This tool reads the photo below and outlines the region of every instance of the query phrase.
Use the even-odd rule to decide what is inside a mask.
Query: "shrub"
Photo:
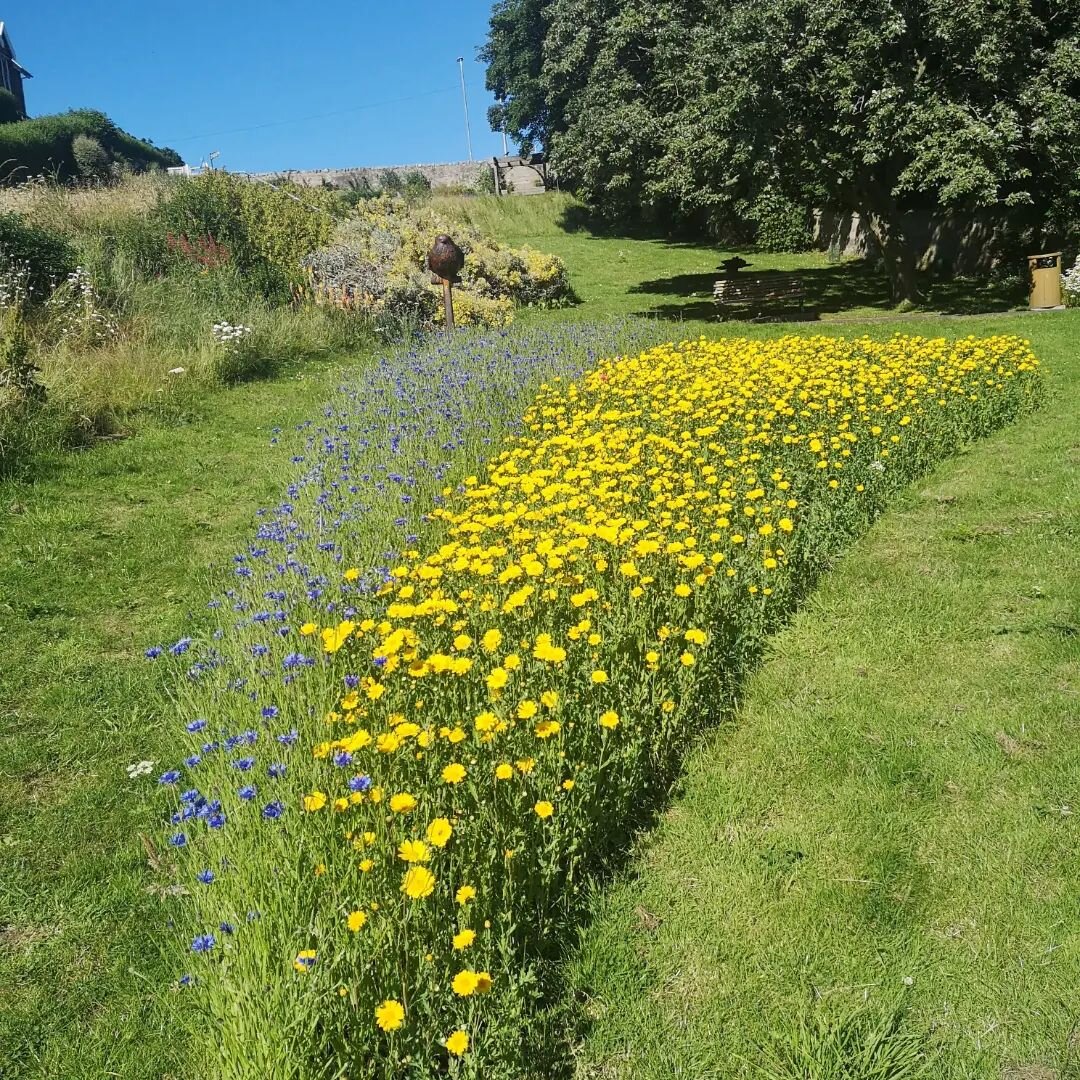
[[[99,141],[91,135],[78,134],[72,141],[72,155],[78,175],[82,180],[105,180],[110,174],[110,158]]]
[[[363,203],[336,231],[334,244],[309,256],[304,262],[315,301],[367,312],[380,319],[432,322],[441,321],[440,288],[427,278],[426,256],[434,237],[444,232],[453,235],[465,253],[465,264],[455,294],[455,306],[463,325],[503,326],[512,319],[514,305],[560,306],[573,300],[565,265],[556,257],[527,249],[515,250],[500,245],[474,229],[448,217],[433,206],[409,204],[405,199],[383,197]]]
[[[183,160],[171,149],[160,149],[121,130],[102,113],[92,110],[74,110],[65,113],[51,115],[0,125],[0,179],[45,174],[63,179],[73,179],[78,175],[78,166],[73,154],[73,141],[80,135],[96,139],[111,158],[136,173],[154,165],[161,167],[180,165]]]
[[[496,183],[495,179],[494,166],[484,167],[478,170],[473,186],[474,190],[478,193],[492,195],[496,194]]]
[[[363,436],[332,410],[310,439],[301,477],[239,565],[229,605],[252,613],[188,675],[230,691],[186,695],[191,758],[159,779],[171,798],[170,842],[183,888],[184,978],[190,1004],[213,1029],[214,1076],[268,1074],[283,1059],[298,1076],[393,1077],[480,1076],[550,1075],[552,1046],[537,1069],[527,1026],[544,962],[568,937],[587,885],[661,799],[694,732],[722,711],[763,642],[819,572],[910,480],[971,438],[1007,422],[1038,400],[1037,363],[1018,338],[939,342],[899,337],[887,343],[797,338],[684,342],[605,362],[576,382],[550,377],[523,418],[523,430],[487,465],[446,491],[424,536],[407,533],[416,491],[432,483],[407,467],[445,438],[443,398],[425,415],[422,397],[439,365],[423,354],[381,373],[388,453],[380,468],[352,454]],[[398,535],[401,558],[353,564],[373,502],[372,483],[391,490],[384,514],[403,515],[366,549],[379,553]],[[520,353],[495,345],[494,366],[520,363]],[[462,372],[454,384],[476,399],[481,389]],[[367,408],[368,385],[354,392]]]
[[[5,266],[17,265],[25,268],[27,285],[31,302],[39,302],[48,296],[56,285],[74,271],[76,264],[75,253],[70,244],[61,237],[45,229],[28,224],[18,214],[0,211],[0,262]]]
[[[299,276],[301,260],[330,239],[339,202],[333,192],[316,189],[300,189],[286,180],[272,186],[219,170],[191,178],[178,178],[175,190],[160,201],[150,217],[163,230],[175,263],[204,271],[232,263],[240,271],[251,292],[286,300],[290,284]]]
[[[767,252],[802,252],[811,249],[813,241],[809,210],[796,204],[773,188],[766,188],[744,209],[745,216],[754,227],[754,243],[759,250]]]
[[[412,170],[404,175],[402,194],[410,201],[421,200],[430,196],[432,189],[431,181],[422,173],[417,170]]]

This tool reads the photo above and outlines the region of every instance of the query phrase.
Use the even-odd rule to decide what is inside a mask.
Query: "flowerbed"
[[[445,492],[424,533],[385,542],[404,553],[384,574],[354,554],[348,539],[334,546],[335,573],[320,576],[322,616],[295,626],[295,610],[281,620],[286,678],[242,683],[221,656],[203,661],[216,680],[227,670],[234,704],[191,718],[190,781],[175,769],[161,779],[179,792],[171,834],[186,895],[180,922],[192,951],[189,1003],[216,1022],[207,1076],[548,1076],[524,1030],[534,1009],[542,959],[572,926],[578,892],[663,797],[688,738],[729,704],[732,690],[768,633],[827,562],[868,525],[892,493],[959,445],[1010,420],[1038,400],[1037,364],[1024,342],[1009,337],[951,342],[898,337],[885,344],[817,338],[681,343],[601,362],[581,379],[551,377],[525,412],[522,429],[488,465]],[[316,497],[307,521],[288,516],[284,538],[348,532],[353,526]]]

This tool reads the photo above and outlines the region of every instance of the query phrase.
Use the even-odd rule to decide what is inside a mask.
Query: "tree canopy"
[[[507,0],[496,6],[487,47],[489,82],[513,137],[538,140],[562,178],[605,214],[707,220],[728,214],[741,201],[769,187],[805,204],[860,212],[884,253],[898,300],[914,293],[913,258],[901,224],[906,210],[942,208],[970,212],[1005,206],[1013,222],[1041,239],[1055,239],[1080,218],[1080,4],[1075,0],[987,0],[977,5],[942,0]]]

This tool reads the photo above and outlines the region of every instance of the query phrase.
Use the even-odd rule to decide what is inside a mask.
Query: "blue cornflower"
[[[181,831],[169,837],[169,841],[170,845],[176,847],[184,847],[187,843],[187,835]]]
[[[179,798],[182,803],[191,803],[197,801],[200,797],[200,792],[194,788],[183,791]]]
[[[215,880],[215,876],[212,870],[208,869],[205,869],[197,873],[196,878],[199,882],[205,885],[209,885]]]
[[[202,758],[198,755],[192,755],[184,759],[185,766],[189,768],[194,768],[200,764]]]
[[[280,800],[275,800],[264,807],[262,813],[263,817],[271,820],[275,820],[281,817],[285,810],[284,804]]]
[[[271,719],[276,718],[279,714],[279,710],[277,706],[271,705],[264,707],[261,711],[261,715],[266,719]]]
[[[369,775],[358,775],[351,778],[348,783],[349,789],[354,792],[366,792],[372,787],[372,781]]]
[[[279,779],[285,776],[287,767],[284,763],[273,763],[267,769],[268,775],[273,779]]]
[[[224,934],[230,935],[234,933],[235,929],[234,925],[226,921],[224,921],[219,924],[219,930]]]
[[[181,655],[187,651],[192,643],[192,638],[182,638],[169,648],[169,652],[175,656]]]
[[[214,741],[213,742],[203,743],[200,749],[202,754],[206,754],[211,753],[219,749],[220,745],[218,742]]]
[[[349,689],[353,689],[357,688],[360,682],[360,676],[353,674],[348,674],[344,676],[345,686]]]
[[[338,750],[333,757],[333,762],[336,766],[344,768],[351,764],[352,760],[352,755],[344,750]]]
[[[255,657],[261,657],[267,655],[270,650],[268,646],[264,644],[256,644],[251,646],[251,654]]]
[[[219,811],[211,814],[206,820],[208,827],[215,829],[219,829],[223,827],[226,821],[225,815]]]
[[[291,653],[286,656],[282,662],[282,666],[286,670],[296,667],[307,666],[314,666],[315,660],[300,653]]]
[[[226,751],[230,751],[234,749],[245,741],[243,735],[234,735],[228,737],[225,742],[225,747]]]
[[[250,801],[255,798],[258,789],[253,785],[247,785],[238,789],[238,794],[239,798],[245,801]]]
[[[205,953],[210,951],[216,944],[216,937],[211,933],[196,936],[192,942],[191,951],[198,953]]]
[[[164,785],[174,785],[180,780],[181,774],[179,770],[172,769],[165,772],[158,779],[158,783]]]
[[[381,668],[385,666],[387,662],[387,658],[383,656],[379,656],[374,659],[374,663],[376,667]]]
[[[297,731],[293,728],[290,732],[278,735],[277,738],[279,742],[284,745],[292,745],[298,740],[299,736]]]
[[[155,660],[163,654],[164,650],[161,646],[154,646],[145,650],[144,656],[149,660]]]
[[[186,730],[190,733],[195,733],[204,729],[207,725],[207,720],[203,718],[199,718],[186,723]]]
[[[258,739],[258,732],[254,730],[250,729],[242,733],[242,740],[249,745],[254,745]]]
[[[194,984],[195,980],[190,974],[185,974],[177,981],[181,987],[186,987]]]
[[[232,760],[230,764],[240,771],[248,771],[255,765],[255,758],[241,758]]]

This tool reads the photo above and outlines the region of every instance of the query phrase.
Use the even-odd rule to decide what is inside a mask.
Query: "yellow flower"
[[[429,842],[436,847],[441,848],[445,847],[451,836],[453,831],[450,821],[445,817],[440,817],[433,820],[429,825],[426,831],[426,835]]]
[[[560,731],[561,726],[559,722],[555,720],[550,719],[539,722],[534,728],[534,733],[538,739],[546,739],[552,737]]]
[[[527,720],[535,716],[538,711],[539,707],[535,701],[529,700],[525,700],[520,703],[517,710],[517,714],[518,718]]]
[[[420,863],[428,861],[431,855],[430,850],[423,841],[410,839],[402,842],[398,848],[398,858],[408,863]]]
[[[593,671],[591,677],[592,683],[597,685],[605,683],[608,681],[608,676],[606,672],[598,669]]]
[[[692,591],[691,587],[684,583],[680,583],[675,586],[674,593],[677,596],[681,598],[689,597],[691,595]]]
[[[486,676],[486,683],[490,691],[496,691],[504,688],[508,680],[508,673],[503,667],[496,667]]]
[[[686,667],[692,667],[696,662],[696,658],[690,652],[683,652],[680,657],[680,663]]]
[[[396,1030],[402,1026],[405,1016],[405,1012],[401,1003],[394,999],[387,999],[375,1008],[375,1022],[381,1030],[388,1033]]]
[[[400,890],[412,899],[424,899],[432,894],[435,884],[435,877],[427,868],[421,865],[414,865],[404,875]]]
[[[456,784],[461,782],[467,774],[466,768],[461,764],[456,762],[447,765],[442,771],[441,775],[443,780],[449,784]]]
[[[707,637],[706,633],[702,630],[698,629],[690,629],[684,634],[684,638],[689,642],[700,646],[705,644]]]
[[[569,778],[562,781],[561,787],[566,791],[570,791],[574,789],[575,783],[574,779]]]
[[[364,927],[368,919],[366,912],[359,910],[355,910],[348,915],[347,922],[348,929],[353,932],[357,932]]]
[[[454,993],[461,997],[467,997],[472,995],[478,989],[478,974],[472,970],[464,969],[456,974],[452,980],[451,987]]]
[[[481,640],[482,647],[486,652],[491,653],[497,650],[502,642],[503,638],[502,632],[497,629],[489,629],[483,636]]]
[[[356,568],[349,568],[344,573],[344,580],[351,582],[356,581],[360,576],[360,571]]]
[[[455,637],[453,642],[453,646],[456,651],[462,652],[468,649],[472,644],[472,638],[468,635],[463,633]]]
[[[316,633],[318,628],[316,623],[312,622],[305,622],[300,629],[300,633],[305,636],[310,636]]]
[[[320,791],[316,791],[309,795],[305,795],[303,799],[303,807],[306,812],[316,812],[324,807],[327,802],[327,798],[326,794]]]
[[[373,860],[369,858],[365,858],[359,862],[358,866],[362,873],[368,873],[375,865]]]
[[[547,801],[537,801],[534,806],[534,812],[542,819],[548,819],[553,815],[554,807],[552,803]]]
[[[447,1050],[452,1056],[461,1056],[466,1053],[469,1047],[469,1035],[463,1030],[457,1029],[448,1036],[444,1043]]]
[[[600,715],[599,722],[602,727],[609,729],[613,729],[617,727],[620,722],[619,714],[613,710],[609,710]]]
[[[557,692],[553,690],[546,690],[541,695],[541,702],[547,709],[555,709],[559,701],[559,696]]]
[[[458,904],[463,906],[476,897],[476,889],[470,885],[462,885],[457,891],[455,895],[455,899]]]
[[[391,796],[389,803],[390,809],[396,813],[406,813],[412,811],[417,805],[417,801],[414,796],[406,792],[402,792]]]
[[[518,770],[523,774],[531,773],[535,766],[535,759],[531,758],[524,758],[522,759],[518,759],[515,763]]]
[[[466,949],[474,942],[476,935],[474,930],[470,929],[464,929],[454,935],[452,942],[454,950],[459,951]]]
[[[514,774],[512,766],[507,763],[501,763],[496,766],[495,773],[496,779],[501,780],[510,780]]]

